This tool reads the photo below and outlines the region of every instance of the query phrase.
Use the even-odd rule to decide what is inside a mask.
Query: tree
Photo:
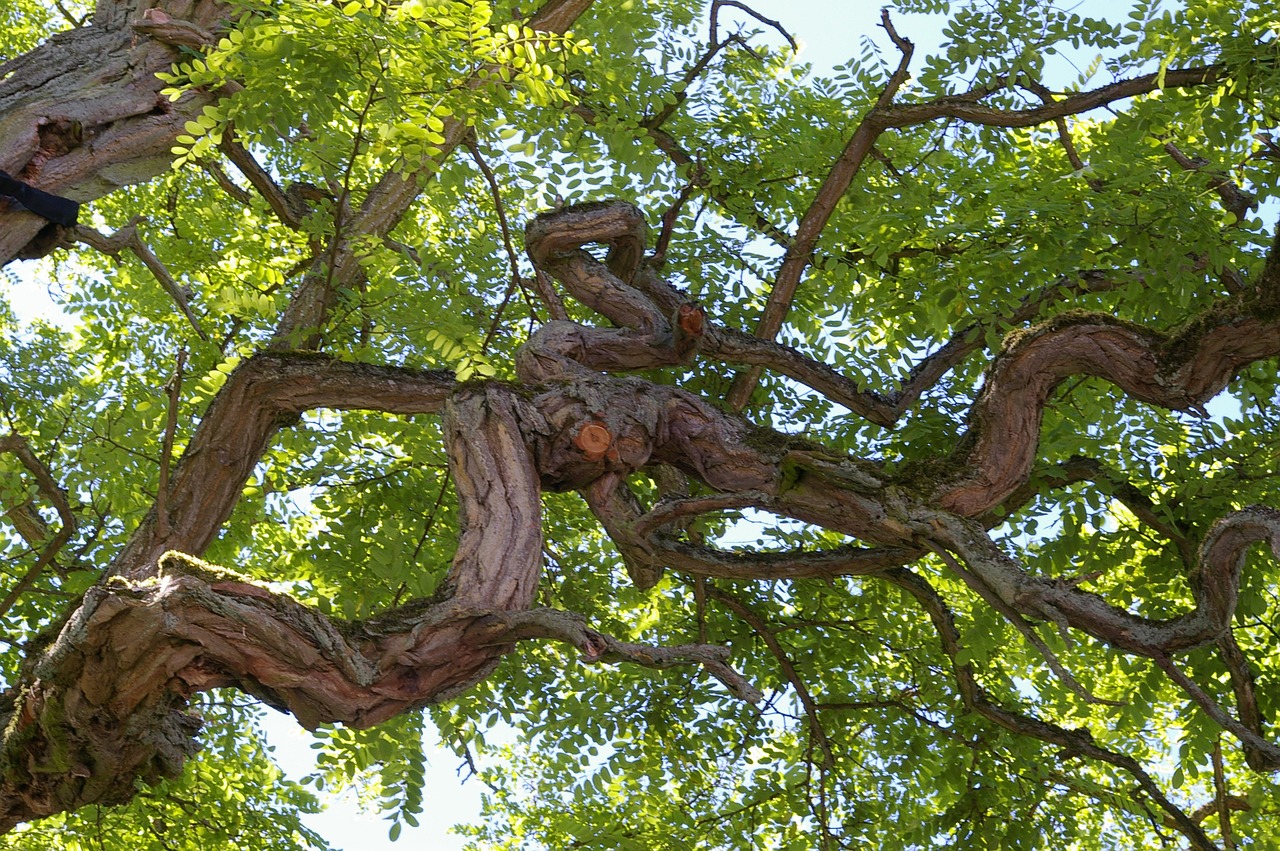
[[[255,725],[262,704],[324,733],[320,785],[355,781],[400,824],[422,813],[423,711],[493,787],[476,847],[713,848],[972,847],[1233,847],[1262,843],[1276,831],[1278,662],[1280,237],[1273,237],[1280,75],[1273,8],[1250,0],[1140,1],[1121,23],[1019,0],[954,5],[938,51],[921,60],[911,40],[915,13],[949,11],[945,0],[900,0],[835,76],[810,80],[792,61],[784,25],[734,0],[550,0],[530,16],[504,0],[185,0],[78,7],[16,0],[0,44],[0,167],[11,176],[0,211],[0,259],[39,258],[63,318],[31,323],[5,309],[0,498],[5,512],[2,822],[8,847],[325,847],[298,819],[316,799],[275,770]],[[35,214],[32,188],[83,203],[75,226]],[[483,736],[499,720],[518,735],[504,752]],[[1063,53],[1088,64],[1066,76]]]

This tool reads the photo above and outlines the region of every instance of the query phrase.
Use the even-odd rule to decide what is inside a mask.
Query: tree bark
[[[130,3],[100,0],[89,25],[58,34],[34,50],[0,66],[0,169],[40,189],[80,202],[88,202],[125,186],[145,182],[166,170],[173,158],[170,148],[186,122],[215,100],[215,94],[192,91],[174,104],[159,93],[165,85],[154,75],[168,71],[177,57],[180,44],[199,37],[197,33],[215,31],[227,21],[228,7],[213,0],[163,0],[157,3]],[[32,213],[0,201],[0,266],[20,256],[39,256],[58,244],[59,227]]]

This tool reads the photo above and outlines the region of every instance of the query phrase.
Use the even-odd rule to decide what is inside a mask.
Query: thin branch
[[[1258,737],[1263,737],[1263,716],[1257,699],[1256,676],[1247,658],[1236,641],[1232,630],[1228,630],[1215,642],[1219,657],[1228,670],[1236,703],[1236,711],[1241,723]],[[1265,755],[1246,745],[1244,749],[1244,756],[1249,767],[1258,772],[1272,771],[1269,760]]]
[[[880,120],[881,113],[890,108],[901,86],[906,82],[914,45],[894,30],[888,9],[883,9],[880,22],[902,55],[900,62],[869,112],[864,115],[800,221],[793,241],[786,251],[755,334],[761,339],[773,340],[779,332],[791,305],[802,276],[809,264],[818,240],[841,198],[845,194],[879,136],[889,127]],[[744,408],[759,380],[762,370],[757,367],[738,375],[726,398],[729,408],[736,411]]]
[[[1038,107],[1020,110],[1007,110],[981,105],[978,101],[1006,87],[998,84],[960,95],[948,96],[921,103],[898,103],[886,106],[877,117],[889,128],[903,128],[945,118],[956,119],[983,126],[1013,128],[1033,126],[1096,109],[1117,101],[1161,90],[1200,86],[1217,82],[1226,77],[1226,66],[1216,64],[1179,69],[1170,69],[1119,81],[1088,91],[1065,94],[1062,98]]]
[[[1024,297],[1013,311],[1006,315],[975,320],[956,331],[943,345],[914,365],[895,391],[884,393],[863,389],[860,384],[829,365],[815,360],[784,344],[758,338],[730,328],[712,325],[700,353],[732,363],[758,365],[775,370],[808,386],[870,421],[883,426],[893,426],[918,398],[972,353],[985,347],[988,329],[1004,324],[1021,324],[1036,318],[1048,307],[1066,298],[1081,294],[1105,292],[1144,277],[1141,272],[1127,271],[1113,274],[1098,270],[1087,270],[1071,275],[1062,275],[1047,286]]]
[[[1221,736],[1215,742],[1211,757],[1213,769],[1215,793],[1215,799],[1218,811],[1220,832],[1222,836],[1225,851],[1234,851],[1236,846],[1233,839],[1230,818],[1231,806],[1224,773],[1221,742]]]
[[[535,289],[543,303],[547,305],[550,317],[552,320],[569,321],[569,315],[559,294],[553,285],[550,276],[541,269],[535,269],[533,281]]]
[[[637,535],[636,526],[644,516],[633,494],[623,483],[601,480],[581,492],[584,499],[622,554],[628,571],[639,588],[652,587],[666,568],[703,578],[782,580],[808,578],[832,579],[837,577],[877,574],[911,562],[922,556],[924,551],[917,548],[847,546],[817,551],[728,551],[692,542],[677,540],[659,534]]]
[[[708,583],[707,588],[708,597],[721,603],[746,623],[759,636],[776,660],[784,676],[792,686],[808,717],[810,733],[823,753],[822,769],[827,772],[834,767],[835,759],[831,744],[819,717],[819,709],[787,653],[762,617],[743,602],[727,592]]]
[[[698,188],[707,192],[707,196],[716,202],[726,216],[736,221],[746,218],[747,224],[784,249],[792,243],[792,236],[770,221],[757,208],[753,202],[748,202],[751,210],[744,217],[739,209],[742,205],[729,196],[706,184],[704,180],[697,178],[698,164],[694,157],[669,134],[659,128],[646,128],[645,133],[658,149],[668,156],[673,164],[691,169]],[[572,106],[569,111],[590,126],[596,126],[600,121],[597,109],[578,103]]]
[[[1268,769],[1273,771],[1280,767],[1280,746],[1266,740],[1234,718],[1224,709],[1197,683],[1177,667],[1169,657],[1161,655],[1153,657],[1157,666],[1172,680],[1187,693],[1206,715],[1223,729],[1235,736],[1242,744],[1254,750],[1267,761]]]
[[[118,257],[120,250],[127,249],[135,255],[154,276],[181,311],[201,340],[208,341],[208,337],[190,306],[187,291],[180,285],[169,271],[137,234],[137,224],[142,221],[141,217],[136,217],[109,237],[85,225],[78,225],[73,231],[76,240],[113,257]]]
[[[169,482],[173,443],[176,430],[183,372],[188,351],[183,347],[178,353],[173,374],[165,386],[167,394],[167,415],[160,460],[159,483],[155,502],[157,538],[163,542],[169,537],[170,531],[167,504],[170,482]]]
[[[473,133],[464,143],[484,177],[490,191],[498,219],[504,248],[511,270],[511,281],[504,295],[503,300],[495,312],[481,347],[486,350],[496,334],[506,307],[513,293],[518,290],[524,295],[532,316],[536,317],[535,307],[524,286],[519,267],[519,258],[513,243],[508,219],[496,177],[482,155]]]
[[[1001,503],[1002,512],[990,516],[989,525],[997,525],[1019,508],[1025,505],[1044,487],[1058,488],[1082,481],[1094,482],[1128,509],[1139,521],[1165,537],[1175,545],[1186,568],[1190,570],[1196,564],[1196,547],[1188,532],[1182,525],[1161,516],[1162,507],[1120,473],[1094,458],[1078,455],[1073,456],[1040,474],[1036,474]]]
[[[1011,606],[1006,603],[984,582],[961,565],[945,549],[927,541],[926,546],[933,552],[967,585],[998,612],[1039,652],[1055,675],[1074,693],[1087,703],[1100,705],[1117,706],[1126,705],[1123,701],[1108,700],[1097,697],[1080,684],[1055,654],[1035,632],[1031,625]]]
[[[710,6],[708,48],[694,63],[687,68],[680,82],[675,85],[672,100],[653,116],[640,122],[641,126],[651,129],[660,128],[686,100],[689,87],[702,75],[715,57],[723,48],[736,43],[758,60],[763,61],[761,56],[754,51],[747,42],[735,33],[721,40],[718,36],[719,25],[718,21],[719,11],[722,6],[738,8],[762,23],[773,28],[787,40],[794,53],[799,49],[794,37],[777,21],[765,17],[738,0],[713,0]]]
[[[469,631],[471,640],[481,643],[503,643],[515,640],[550,638],[568,643],[581,650],[585,663],[628,662],[651,668],[661,669],[686,664],[697,664],[727,687],[735,697],[749,703],[758,703],[763,697],[760,691],[726,663],[729,656],[729,649],[723,646],[702,644],[667,646],[625,642],[587,627],[585,618],[576,613],[556,609],[541,608],[514,612],[496,612],[481,617]]]
[[[1243,189],[1226,175],[1216,171],[1209,171],[1208,186],[1218,194],[1223,209],[1235,216],[1235,225],[1243,222],[1250,210],[1257,210],[1258,200],[1253,194]],[[1163,146],[1165,150],[1182,169],[1189,171],[1200,171],[1209,165],[1208,161],[1199,157],[1189,157],[1184,153],[1171,141],[1166,141]]]
[[[682,499],[670,500],[660,503],[647,513],[634,522],[634,533],[639,536],[647,537],[662,527],[682,519],[714,511],[758,507],[770,504],[773,498],[763,492],[747,491],[734,494],[720,494]]]
[[[671,238],[683,207],[691,196],[695,187],[696,177],[691,177],[690,181],[686,183],[670,206],[664,213],[662,217],[662,224],[652,254],[652,261],[655,268],[660,268],[664,265]]]
[[[301,225],[301,221],[292,208],[285,194],[267,172],[247,150],[237,142],[232,128],[226,127],[223,133],[219,148],[239,170],[267,203],[278,219],[290,229],[297,230]]]
[[[726,46],[737,41],[733,36],[720,41],[716,39],[714,21],[712,22],[711,43],[703,55],[688,68],[680,81],[674,88],[671,101],[654,115],[639,122],[640,126],[650,130],[660,128],[679,108],[687,100],[689,87],[704,71],[717,54]],[[713,1],[712,8],[713,21],[717,4]]]
[[[1060,142],[1074,171],[1083,175],[1086,170],[1086,165],[1078,154],[1065,117],[1054,118],[1054,123],[1057,129]],[[1049,104],[1054,101],[1054,96],[1051,90],[1038,80],[1023,80],[1020,84],[1041,98],[1044,103]],[[1102,181],[1088,176],[1087,181],[1091,189],[1096,192],[1100,192],[1103,187]]]
[[[388,235],[407,213],[428,181],[438,172],[441,165],[473,131],[464,121],[450,117],[445,119],[437,154],[416,163],[398,162],[389,168],[366,194],[358,209],[348,218],[343,211],[350,194],[349,178],[334,213],[343,224],[347,240],[334,239],[324,269],[311,271],[297,289],[274,333],[272,347],[281,351],[320,343],[318,330],[324,325],[335,290],[344,286],[355,288],[364,273],[352,250],[359,242],[355,236],[372,236],[381,239]],[[525,24],[532,29],[563,34],[592,4],[593,0],[548,0]],[[477,88],[485,83],[473,74],[464,85]],[[348,162],[348,179],[354,163]]]
[[[45,464],[35,455],[26,439],[21,435],[11,433],[0,438],[0,452],[12,453],[35,478],[38,491],[53,505],[59,516],[61,526],[53,538],[44,546],[36,560],[0,603],[0,618],[4,617],[22,596],[34,583],[46,566],[54,562],[55,557],[76,531],[77,523],[66,493],[57,482]]]
[[[210,175],[221,189],[230,197],[243,206],[249,206],[252,202],[253,196],[247,191],[235,183],[222,167],[217,163],[203,159],[196,161],[199,166]]]

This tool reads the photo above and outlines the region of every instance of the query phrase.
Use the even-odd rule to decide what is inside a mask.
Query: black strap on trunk
[[[17,201],[20,206],[50,221],[65,227],[70,227],[76,224],[80,203],[42,191],[10,176],[7,172],[0,170],[0,196],[7,196]]]

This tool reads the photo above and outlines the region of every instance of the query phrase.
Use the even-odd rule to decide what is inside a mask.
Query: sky
[[[397,842],[388,839],[389,823],[375,814],[362,814],[347,799],[336,799],[325,813],[308,818],[308,824],[341,851],[399,851],[425,849],[432,851],[457,851],[463,847],[463,840],[447,831],[456,822],[472,822],[478,819],[482,786],[475,778],[463,783],[458,775],[459,761],[452,753],[429,741],[425,802],[419,828],[405,828]],[[812,65],[817,74],[826,72],[860,52],[860,36],[869,34],[893,62],[893,48],[880,25],[880,3],[861,0],[746,0],[763,17],[776,20],[802,44],[798,60]],[[265,725],[278,762],[291,777],[298,780],[315,769],[315,753],[310,746],[313,739],[289,717],[268,710]],[[40,315],[52,318],[58,312],[41,285],[32,279],[30,264],[16,264],[21,283],[13,296],[16,309],[27,316]],[[941,38],[942,16],[894,16],[899,33],[917,44],[915,67]],[[1132,5],[1128,0],[1084,0],[1074,9],[1080,14],[1102,17],[1122,13]],[[726,5],[721,11],[721,23],[749,20],[742,12]]]

